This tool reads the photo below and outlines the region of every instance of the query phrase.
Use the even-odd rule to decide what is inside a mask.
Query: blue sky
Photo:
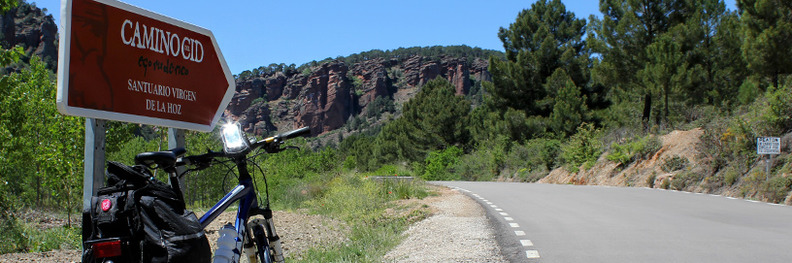
[[[273,63],[301,64],[330,57],[344,56],[374,49],[388,50],[403,47],[445,45],[465,45],[487,49],[504,50],[497,36],[499,27],[507,27],[514,21],[521,10],[529,8],[534,0],[506,0],[484,1],[462,0],[334,1],[330,0],[314,1],[281,1],[247,0],[225,1],[177,0],[156,1],[146,0],[127,0],[123,2],[206,28],[212,31],[233,74]],[[577,17],[586,18],[593,14],[599,16],[597,0],[562,0],[568,10],[575,13]],[[46,8],[60,26],[60,0],[27,0],[42,8]],[[736,9],[734,0],[725,0],[728,9]]]

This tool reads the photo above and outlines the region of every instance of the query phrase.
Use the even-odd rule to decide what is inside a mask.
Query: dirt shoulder
[[[478,203],[457,191],[439,186],[435,188],[439,195],[435,197],[430,197],[420,201],[433,209],[434,214],[426,219],[413,225],[403,234],[407,237],[401,244],[385,255],[384,262],[507,262],[503,257],[495,239],[495,233],[487,218],[483,209]]]

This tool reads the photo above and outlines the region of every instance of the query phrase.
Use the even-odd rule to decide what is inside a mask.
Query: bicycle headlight
[[[224,151],[228,154],[234,154],[241,153],[249,149],[249,143],[238,124],[234,123],[225,123],[222,128],[222,138],[224,146]]]

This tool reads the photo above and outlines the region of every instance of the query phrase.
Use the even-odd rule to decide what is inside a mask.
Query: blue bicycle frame
[[[249,217],[253,214],[262,214],[265,218],[267,232],[271,241],[274,241],[279,239],[275,233],[271,220],[272,216],[268,206],[263,210],[259,207],[255,190],[252,179],[247,169],[247,164],[245,159],[234,159],[239,172],[239,183],[198,220],[204,229],[233,203],[239,200],[239,205],[234,226],[240,238],[246,241],[247,235],[247,224]],[[271,262],[269,241],[265,240],[259,240],[258,244],[255,244],[260,257],[266,262]],[[252,246],[247,246],[246,249],[252,248]]]

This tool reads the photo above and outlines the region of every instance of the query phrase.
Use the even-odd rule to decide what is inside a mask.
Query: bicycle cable
[[[253,165],[257,167],[257,168],[261,174],[264,181],[265,189],[266,203],[262,202],[259,199],[259,203],[265,204],[265,207],[269,208],[270,202],[270,198],[268,188],[268,182],[265,174],[262,167],[256,162],[254,160],[257,156],[261,155],[264,153],[260,153],[261,149],[258,149],[256,154],[248,158],[248,159]],[[255,176],[250,176],[254,179],[253,180],[254,189],[258,192],[257,184],[255,178]],[[258,194],[257,197],[258,199]]]

